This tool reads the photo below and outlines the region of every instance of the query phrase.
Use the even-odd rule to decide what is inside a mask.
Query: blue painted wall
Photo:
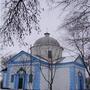
[[[35,68],[34,75],[33,88],[33,89],[38,90],[40,90],[40,67],[39,69],[40,65],[39,64],[35,64]]]
[[[15,74],[14,77],[14,89],[17,90],[18,90],[18,82],[19,78],[18,74]]]
[[[59,68],[70,67],[70,90],[75,90],[75,82],[76,84],[75,80],[76,82],[75,77],[76,79],[75,72],[75,65],[79,66],[80,67],[84,68],[84,66],[83,65],[76,62],[69,62],[67,63],[58,63],[56,68]],[[35,63],[33,62],[38,63],[34,65],[35,69],[33,75],[34,75],[33,79],[34,77],[33,82],[33,89],[40,90],[40,72],[41,74],[40,70],[39,66],[40,68],[39,62],[43,64],[46,64],[48,67],[48,63],[40,60],[36,57],[32,56],[32,62]],[[11,69],[9,69],[13,67],[13,65],[17,64],[22,65],[23,65],[23,63],[22,61],[17,61],[17,59],[21,54],[25,54],[25,52],[22,52],[18,54],[13,58],[12,58],[8,64],[12,66],[9,66],[8,67],[8,71],[6,76],[4,77],[7,77],[7,78],[4,82],[4,85],[5,87],[8,86],[8,75],[9,75]],[[16,74],[14,76],[14,81],[15,85],[14,83],[14,89],[17,90],[18,90],[18,84],[19,76],[20,75]],[[27,89],[27,86],[29,75],[26,74],[24,78],[25,79],[23,84],[26,86],[23,88]],[[24,62],[26,65],[28,63],[29,66],[31,63],[30,61],[25,61],[27,62]],[[30,55],[28,54],[26,53],[26,55]]]
[[[82,74],[80,76],[78,73],[78,89],[80,90],[84,90],[84,79],[82,73],[83,72],[79,72]]]
[[[7,84],[8,83],[7,80],[8,79],[7,76],[7,72],[4,72],[3,75],[3,88],[7,88],[8,87]]]
[[[25,81],[24,79],[25,89],[27,89],[28,79],[29,75],[27,74],[25,74],[25,79],[24,77]]]
[[[70,90],[75,90],[75,67],[73,66],[71,67],[70,68]]]

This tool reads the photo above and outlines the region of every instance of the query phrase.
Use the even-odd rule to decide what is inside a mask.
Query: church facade
[[[49,33],[45,33],[45,37],[42,38],[36,41],[34,45],[31,49],[31,53],[28,53],[24,51],[22,51],[17,54],[9,60],[8,59],[7,66],[2,72],[3,78],[3,88],[11,89],[12,90],[20,90],[18,89],[25,90],[50,90],[50,85],[52,81],[52,90],[84,90],[85,88],[85,68],[81,59],[80,56],[78,56],[62,57],[62,53],[63,49],[56,40],[50,37],[49,38]]]

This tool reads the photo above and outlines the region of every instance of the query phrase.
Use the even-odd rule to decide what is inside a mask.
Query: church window
[[[30,74],[29,77],[29,82],[32,83],[33,79],[33,74]]]
[[[14,75],[11,75],[11,82],[15,81],[14,80]]]
[[[52,51],[50,49],[48,52],[48,58],[52,58]]]
[[[21,67],[17,73],[22,74],[26,73],[26,71]]]
[[[79,70],[78,74],[78,78],[79,86],[79,90],[83,90],[84,89],[83,85],[84,87],[83,83],[84,85],[83,76],[82,74]]]

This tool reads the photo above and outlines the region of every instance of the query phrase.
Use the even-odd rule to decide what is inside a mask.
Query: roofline
[[[63,51],[64,49],[64,48],[60,46],[49,44],[47,45],[34,45],[36,46],[33,45],[30,49],[34,48],[35,47],[42,46],[46,46],[50,45],[55,46],[62,49]]]

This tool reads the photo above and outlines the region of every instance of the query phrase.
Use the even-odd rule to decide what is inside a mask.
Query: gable
[[[85,68],[85,67],[80,56],[67,56],[69,57],[66,57],[59,63],[64,65],[66,64],[69,65],[75,64],[73,65],[81,67]]]
[[[38,57],[32,55],[24,51],[22,51],[20,52],[13,57],[8,61],[8,64],[13,63],[19,63],[17,62],[22,63],[27,62],[27,63],[31,62],[30,60],[32,59],[32,62],[36,62],[39,61],[37,62],[44,63],[48,63],[46,62],[45,61],[45,60]]]
[[[78,56],[76,60],[74,62],[77,64],[83,65],[84,66],[83,62],[80,56]]]
[[[23,51],[20,52],[13,57],[8,61],[8,63],[17,62],[21,62],[30,61],[31,59],[31,54],[29,54]]]
[[[68,56],[66,57],[61,57],[63,58],[61,62],[59,63],[65,63],[74,62],[76,60],[77,56]]]

